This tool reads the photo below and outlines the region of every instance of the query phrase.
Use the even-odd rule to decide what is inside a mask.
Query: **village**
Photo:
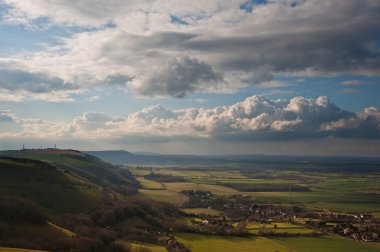
[[[254,199],[247,195],[235,195],[230,197],[213,195],[210,191],[187,190],[182,192],[190,197],[190,200],[186,207],[191,208],[199,208],[212,209],[220,211],[220,215],[212,215],[205,213],[199,213],[195,214],[183,213],[187,216],[193,217],[192,226],[194,232],[213,233],[232,235],[285,236],[320,236],[332,233],[350,239],[365,242],[374,242],[379,241],[380,227],[380,220],[370,214],[366,213],[355,214],[330,212],[310,210],[304,207],[295,205],[288,207],[255,203]]]

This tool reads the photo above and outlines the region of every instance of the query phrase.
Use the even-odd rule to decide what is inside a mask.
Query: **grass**
[[[143,251],[147,250],[153,252],[167,252],[167,250],[165,247],[151,244],[134,242],[129,242],[122,240],[118,240],[117,243],[126,247],[127,248],[132,248],[132,251]]]
[[[298,184],[301,182],[298,180],[294,180],[274,179],[225,179],[226,178],[221,179],[217,178],[219,179],[196,179],[192,180],[193,182],[200,183],[205,183],[210,184],[208,183],[215,184],[252,184],[256,185],[265,184]]]
[[[380,250],[376,244],[368,244],[354,241],[338,237],[326,236],[328,237],[281,237],[271,238],[257,237],[251,238],[229,237],[196,234],[180,233],[175,235],[178,241],[183,243],[187,246],[194,252],[213,251],[218,252],[243,251],[258,252],[272,252],[276,251],[283,252],[334,252],[338,251],[353,252],[379,252]]]
[[[364,243],[350,240],[338,237],[330,237],[307,237],[285,238],[272,238],[272,240],[294,251],[311,252],[334,252],[338,251],[353,252],[379,252],[380,250],[374,246]]]
[[[153,244],[139,243],[133,242],[132,244],[131,242],[131,247],[136,251],[141,251],[141,249],[148,249],[153,252],[167,252],[167,250],[166,248],[162,246],[152,245]]]
[[[33,250],[29,249],[15,248],[4,247],[0,247],[0,252],[47,252],[44,250]]]
[[[144,189],[163,189],[163,185],[160,183],[150,180],[143,178],[137,178],[137,179],[141,184]]]
[[[310,192],[254,192],[246,193],[256,198],[259,203],[298,203],[306,205],[306,206],[318,209],[326,209],[338,211],[360,212],[365,211],[378,211],[380,208],[380,195],[359,194],[337,192],[333,195],[331,192],[317,191],[312,191]]]
[[[198,179],[246,179],[246,177],[242,175],[239,171],[233,171],[229,172],[221,171],[210,171],[206,170],[199,171],[201,170],[196,170],[165,168],[156,168],[158,167],[150,169],[152,170],[133,168],[129,168],[132,174],[139,176],[144,176],[150,174],[152,171],[157,174],[170,175],[180,177],[191,180],[195,178]]]
[[[325,190],[336,190],[343,191],[341,190],[350,191],[354,191],[356,192],[362,190],[380,190],[380,186],[378,182],[378,178],[358,178],[352,177],[354,178],[341,178],[327,179],[317,184],[316,186]]]
[[[299,235],[305,234],[309,234],[314,233],[316,232],[312,229],[304,228],[283,228],[271,229],[265,228],[267,229],[252,229],[248,230],[249,233],[254,234],[264,233],[283,234],[301,234]]]
[[[0,160],[0,170],[1,174],[0,181],[0,195],[18,196],[32,200],[45,207],[52,210],[57,213],[65,213],[70,212],[72,213],[93,210],[99,206],[103,195],[98,189],[90,187],[82,182],[75,182],[67,175],[54,168],[41,166],[41,164],[33,162],[23,162],[7,160]]]
[[[27,241],[31,241],[39,239],[43,239],[45,237],[49,237],[49,239],[54,239],[69,238],[62,231],[51,225],[47,224],[39,225],[40,224],[21,223],[17,223],[17,225],[2,221],[0,223],[0,232],[3,241],[11,240],[19,238],[23,238]]]
[[[148,199],[169,203],[171,203],[179,206],[187,202],[188,198],[187,196],[174,192],[163,190],[148,190],[140,189],[137,195],[133,196],[144,199]]]
[[[346,212],[380,212],[380,195],[372,192],[378,192],[380,188],[378,184],[378,176],[373,177],[353,176],[348,177],[341,174],[337,174],[311,173],[305,174],[286,172],[277,173],[274,171],[270,174],[274,173],[273,177],[268,179],[258,178],[248,178],[244,176],[238,171],[227,171],[223,170],[219,171],[207,170],[207,166],[202,170],[194,170],[181,168],[166,167],[162,168],[153,168],[155,173],[177,176],[182,177],[190,182],[172,183],[164,183],[167,190],[176,192],[180,192],[184,190],[200,190],[209,191],[218,195],[225,195],[244,194],[236,189],[226,187],[230,184],[249,184],[253,185],[268,184],[273,184],[278,185],[283,184],[304,185],[305,183],[312,189],[308,192],[243,192],[254,197],[255,197],[258,203],[287,205],[297,203],[312,209]],[[162,188],[161,185],[148,182],[142,179],[140,180],[145,188],[156,189]],[[310,181],[315,181],[309,185]]]
[[[9,156],[19,158],[25,158],[41,160],[51,164],[58,168],[78,175],[85,179],[102,187],[109,187],[118,188],[122,184],[130,184],[137,187],[138,185],[132,178],[125,173],[122,175],[118,168],[95,157],[74,151],[44,149],[42,150],[10,151],[0,151],[0,157]]]
[[[208,176],[212,178],[225,179],[245,179],[246,177],[242,175],[239,171],[228,171],[230,172],[222,171],[204,171],[204,173],[208,175]]]
[[[261,231],[262,232],[269,232],[277,234],[282,234],[286,233],[291,234],[309,234],[315,232],[313,229],[306,228],[302,226],[293,224],[291,223],[283,223],[275,222],[277,223],[266,224],[254,223],[250,223],[246,225],[246,227],[249,231],[249,233],[253,234],[257,234]],[[276,229],[275,227],[276,224]]]
[[[248,238],[232,237],[228,237],[209,235],[192,234],[184,233],[176,234],[176,238],[179,242],[183,243],[190,248],[192,252],[202,252],[206,251],[211,252],[229,252],[233,251],[246,252],[272,252],[276,251],[281,252],[288,252],[288,249],[284,246],[268,239],[262,237]]]
[[[192,214],[198,214],[196,215],[202,214],[218,216],[222,214],[222,211],[214,210],[216,209],[200,208],[184,208],[180,210],[184,211],[185,213]]]
[[[50,222],[48,222],[48,226],[49,225],[53,227],[58,230],[64,234],[69,237],[75,237],[76,235],[75,233],[69,230],[56,225]]]
[[[133,175],[138,176],[143,176],[148,175],[152,172],[149,170],[144,170],[136,168],[130,168],[128,169]]]
[[[348,213],[352,212],[356,213],[357,212],[370,212],[379,211],[380,209],[380,203],[336,203],[326,202],[322,202],[320,203],[310,203],[306,205],[310,208],[321,209],[326,209],[338,211],[343,212],[348,212]]]
[[[380,218],[380,212],[375,212],[373,213],[372,213],[376,218]]]
[[[199,223],[203,221],[203,219],[196,217],[181,217],[176,220],[178,220],[183,223],[185,223],[185,224],[190,226],[194,224],[195,223]]]
[[[165,183],[166,189],[172,191],[180,192],[184,190],[192,190],[209,191],[214,194],[219,195],[229,195],[240,194],[242,193],[234,189],[218,185],[199,184],[188,182],[181,182],[179,183]]]
[[[251,223],[250,223],[246,225],[246,228],[250,229],[267,228],[274,228],[275,224],[277,227],[278,228],[303,228],[303,226],[297,225],[290,223],[284,223],[274,222],[270,224]]]

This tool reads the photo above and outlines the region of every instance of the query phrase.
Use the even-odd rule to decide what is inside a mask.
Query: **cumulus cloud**
[[[69,88],[68,83],[76,83],[87,88],[96,85],[115,83],[122,85],[130,83],[130,88],[140,95],[151,96],[167,96],[182,97],[193,92],[230,92],[252,85],[268,83],[267,87],[279,85],[273,81],[275,77],[283,75],[311,76],[316,75],[341,75],[346,74],[379,76],[380,62],[379,39],[380,2],[375,0],[293,1],[269,1],[264,4],[249,4],[242,8],[242,1],[220,0],[205,1],[163,0],[131,1],[114,0],[48,1],[37,0],[28,1],[5,0],[7,21],[20,18],[20,13],[30,21],[36,23],[42,19],[52,25],[67,26],[79,26],[92,29],[83,29],[62,40],[60,45],[51,46],[42,51],[12,56],[19,69],[28,69],[32,66],[47,74],[33,78],[43,79],[47,76],[55,76],[49,80],[49,86],[38,84],[29,85],[25,83],[14,87],[23,88],[32,92],[43,92],[49,89]],[[173,17],[181,22],[173,22]]]
[[[370,107],[371,108],[366,108],[362,111],[358,113],[354,116],[349,117],[323,124],[322,129],[329,132],[333,132],[336,136],[346,138],[367,138],[371,139],[380,137],[380,111],[378,108]]]
[[[177,58],[168,63],[168,65],[158,73],[153,73],[147,76],[143,75],[132,81],[131,89],[142,95],[149,96],[159,95],[164,96],[171,96],[179,98],[183,97],[189,93],[207,91],[214,89],[218,84],[218,83],[223,81],[221,76],[213,71],[212,67],[205,62],[190,58],[185,56],[186,57]]]
[[[180,110],[168,110],[159,105],[149,107],[125,117],[111,117],[101,112],[87,112],[68,123],[55,123],[37,119],[12,119],[23,129],[14,135],[45,138],[50,137],[70,139],[109,139],[106,141],[136,141],[147,142],[189,140],[202,139],[212,141],[231,141],[235,142],[288,140],[292,141],[297,139],[334,137],[339,138],[361,138],[366,139],[371,138],[380,139],[380,110],[376,108],[367,108],[360,112],[356,113],[344,110],[332,103],[325,97],[320,97],[316,99],[308,99],[304,97],[295,97],[289,100],[273,100],[260,96],[252,96],[241,102],[228,106],[221,106],[210,109],[198,109],[192,108]],[[4,113],[4,120],[8,118]]]

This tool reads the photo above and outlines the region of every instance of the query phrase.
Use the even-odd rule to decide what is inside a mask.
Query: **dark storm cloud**
[[[133,90],[138,92],[139,94],[148,96],[157,95],[167,95],[179,98],[183,97],[187,94],[197,91],[202,91],[202,89],[209,88],[212,86],[216,87],[218,83],[222,81],[221,76],[214,72],[210,65],[201,61],[187,57],[182,57],[170,61],[167,66],[158,73],[154,73],[152,76],[148,76],[139,80],[137,79],[132,85]]]
[[[225,54],[220,58],[224,59],[218,64],[224,69],[229,70],[237,70],[250,71],[262,66],[267,65],[272,66],[274,72],[291,72],[304,71],[308,68],[312,68],[318,71],[335,73],[336,72],[365,71],[379,74],[380,64],[380,53],[379,49],[374,48],[374,41],[380,41],[380,33],[378,27],[352,27],[348,25],[340,30],[312,31],[299,34],[290,32],[281,34],[261,35],[249,37],[233,38],[218,37],[213,39],[197,40],[189,41],[185,43],[186,48],[206,52],[212,54]]]
[[[78,88],[78,87],[71,83],[67,83],[62,79],[55,77],[51,77],[44,74],[36,73],[31,73],[26,71],[13,69],[0,69],[0,88],[5,90],[14,91],[23,90],[34,93],[48,93],[53,91],[72,90]]]

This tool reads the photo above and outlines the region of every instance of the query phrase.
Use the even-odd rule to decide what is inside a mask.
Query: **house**
[[[352,233],[352,229],[348,227],[344,229],[343,230],[343,234],[346,235],[350,235]]]

